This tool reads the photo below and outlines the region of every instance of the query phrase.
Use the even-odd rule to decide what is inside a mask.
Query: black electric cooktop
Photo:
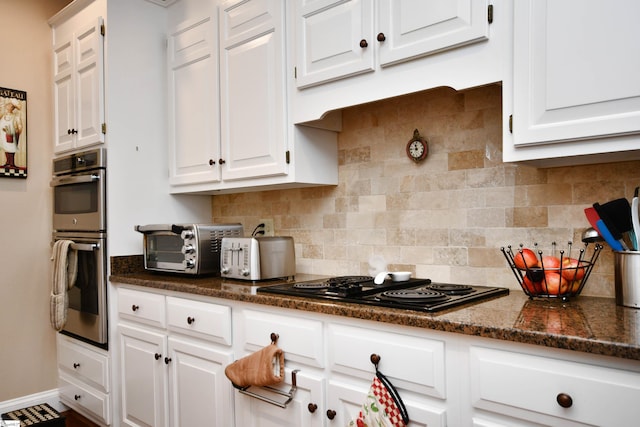
[[[256,292],[263,293],[285,295],[315,299],[340,301],[358,304],[405,309],[428,312],[433,312],[509,294],[509,290],[505,288],[435,283],[428,279],[413,278],[402,282],[395,282],[386,279],[381,285],[376,285],[371,276],[341,276],[322,280],[290,283],[271,286],[259,287]]]

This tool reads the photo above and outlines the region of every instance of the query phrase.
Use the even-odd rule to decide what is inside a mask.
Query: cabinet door
[[[170,185],[176,185],[220,181],[220,167],[218,163],[220,158],[218,60],[215,7],[211,6],[207,14],[180,24],[170,31],[168,39],[169,120],[168,127],[170,170]]]
[[[236,425],[246,427],[322,427],[325,419],[323,404],[324,384],[322,378],[299,371],[297,375],[297,387],[292,401],[284,408],[271,404],[250,396],[236,392]],[[251,391],[281,402],[287,399],[275,394],[269,394],[266,390],[253,387]],[[287,368],[286,373],[287,380],[279,388],[286,392],[291,389],[291,370]]]
[[[170,359],[171,421],[170,425],[177,426],[200,426],[225,427],[233,425],[233,388],[224,373],[224,368],[234,360],[230,351],[221,351],[210,345],[205,345],[177,338],[170,337],[168,342]]]
[[[167,403],[167,370],[164,358],[169,358],[165,351],[167,347],[167,340],[165,335],[144,329],[118,324],[121,358],[120,365],[122,423],[127,426],[144,427],[162,427],[166,425],[168,407]]]
[[[75,48],[76,100],[76,126],[77,133],[76,148],[82,148],[97,143],[104,142],[104,135],[102,127],[104,123],[104,64],[102,26],[102,19],[100,18],[91,24],[79,29],[75,36]]]
[[[72,149],[74,147],[75,135],[69,131],[74,127],[75,117],[75,97],[73,69],[73,42],[71,36],[59,41],[54,47],[53,59],[54,65],[54,112],[55,116],[54,127],[54,152],[58,153]]]
[[[104,135],[102,127],[104,120],[104,60],[102,26],[102,18],[96,18],[96,20],[84,26],[69,31],[68,36],[64,36],[65,28],[56,29],[58,41],[54,47],[54,132],[55,136],[54,152],[58,153],[95,144],[104,142]]]
[[[608,2],[603,10],[602,3],[595,0],[576,2],[538,0],[514,1],[514,63],[513,136],[515,146],[639,133],[640,128],[640,49],[635,41],[640,40],[640,28],[637,24],[637,18],[640,14],[640,3],[620,0]]]
[[[378,22],[376,40],[379,47],[379,61],[382,66],[393,64],[460,46],[488,39],[489,33],[489,22],[487,18],[488,0],[399,0],[387,1],[383,0],[379,2]]]
[[[346,378],[338,380],[330,380],[327,395],[327,411],[322,415],[331,420],[327,425],[346,426],[349,421],[357,418],[369,392],[370,384]],[[447,426],[446,411],[442,405],[429,405],[422,399],[414,399],[413,395],[409,397],[401,391],[399,393],[405,407],[410,420],[408,427],[443,427]]]
[[[312,85],[374,70],[374,49],[377,42],[373,40],[373,0],[352,0],[346,1],[324,0],[298,0],[296,14],[296,40],[297,72],[296,81],[299,89]]]
[[[283,175],[287,173],[286,152],[287,123],[285,89],[284,0],[244,1],[233,0],[222,4],[220,11],[220,27],[221,57],[220,62],[221,84],[221,102],[222,158],[224,162],[222,176],[223,181],[268,176]]]

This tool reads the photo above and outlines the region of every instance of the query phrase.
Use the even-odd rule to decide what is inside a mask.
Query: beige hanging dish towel
[[[52,326],[55,330],[60,331],[66,323],[67,318],[68,298],[67,291],[73,287],[76,281],[77,269],[77,251],[71,247],[74,242],[69,240],[59,240],[54,243],[52,252],[53,270],[51,295],[50,298],[50,321]]]
[[[276,385],[283,381],[284,375],[284,352],[273,343],[264,348],[232,363],[226,367],[225,374],[235,387],[239,389],[244,389],[250,386],[263,386]]]

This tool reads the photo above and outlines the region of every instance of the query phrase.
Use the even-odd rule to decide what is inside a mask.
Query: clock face
[[[426,141],[422,138],[418,138],[410,141],[407,145],[406,150],[407,154],[410,158],[416,162],[421,161],[425,159],[428,153],[428,149]]]

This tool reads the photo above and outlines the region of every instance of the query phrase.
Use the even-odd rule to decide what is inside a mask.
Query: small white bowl
[[[399,282],[408,281],[411,277],[411,272],[388,272],[391,277],[393,282]]]

